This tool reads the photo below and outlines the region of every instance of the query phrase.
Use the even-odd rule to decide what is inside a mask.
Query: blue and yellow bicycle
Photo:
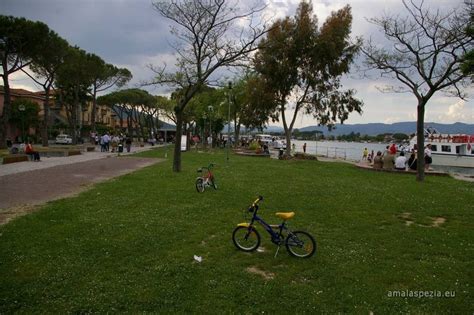
[[[258,203],[264,199],[260,195],[246,211],[246,213],[252,213],[250,222],[246,223],[241,223],[234,229],[232,237],[234,245],[239,249],[243,251],[250,252],[255,250],[259,247],[261,240],[260,233],[256,230],[255,223],[258,222],[269,234],[273,243],[278,246],[275,256],[276,258],[281,245],[285,244],[287,251],[293,256],[301,258],[307,258],[312,256],[316,250],[316,242],[310,234],[304,231],[292,231],[288,228],[287,221],[294,217],[295,212],[278,212],[274,214],[284,221],[280,224],[276,225],[271,225],[267,223],[260,217],[257,214],[259,208]]]

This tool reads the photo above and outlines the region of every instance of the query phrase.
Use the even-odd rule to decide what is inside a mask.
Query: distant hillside
[[[311,126],[300,128],[299,131],[304,132],[312,131],[316,130],[322,132],[326,135],[335,135],[333,136],[348,134],[352,132],[364,135],[374,136],[379,134],[390,133],[400,133],[411,134],[416,132],[416,122],[401,122],[392,124],[375,123],[346,125],[337,124],[335,128],[330,133],[327,128],[328,127]],[[429,123],[425,123],[425,126],[433,127],[441,133],[457,133],[474,134],[474,124],[457,123],[451,124]]]

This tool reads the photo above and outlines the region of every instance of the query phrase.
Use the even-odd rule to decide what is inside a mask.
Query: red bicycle
[[[215,165],[211,163],[208,167],[202,167],[197,170],[198,173],[203,173],[205,170],[205,173],[196,179],[195,185],[198,192],[204,192],[206,188],[211,186],[216,190],[217,190],[217,186],[214,175],[211,171],[211,170],[214,166]]]

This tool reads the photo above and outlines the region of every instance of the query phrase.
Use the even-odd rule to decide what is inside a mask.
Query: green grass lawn
[[[230,155],[230,163],[225,163],[225,152],[183,154],[183,172],[171,172],[171,159],[128,175],[100,184],[78,196],[49,203],[36,212],[0,227],[0,313],[61,313],[120,312],[273,313],[336,312],[388,314],[397,312],[454,313],[471,314],[474,310],[473,287],[474,271],[474,184],[445,177],[427,177],[424,183],[416,182],[414,176],[360,170],[349,164],[312,161],[283,161]],[[259,194],[264,196],[260,213],[268,221],[278,223],[275,211],[295,211],[297,216],[289,222],[292,228],[305,230],[316,236],[319,251],[309,259],[292,258],[283,247],[275,259],[275,247],[261,228],[264,252],[245,253],[237,250],[230,239],[236,223],[244,222],[243,211]],[[209,189],[200,195],[194,188],[197,168],[210,162],[218,163],[215,173],[220,190]],[[398,294],[421,294],[417,291],[433,291],[434,297],[391,297],[393,291],[403,291]],[[140,156],[164,157],[165,149],[141,153]],[[435,217],[447,219],[438,227],[431,226]],[[203,256],[202,263],[194,262],[193,255]],[[436,297],[447,292],[456,297]]]

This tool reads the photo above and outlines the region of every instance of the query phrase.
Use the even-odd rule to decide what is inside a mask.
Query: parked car
[[[72,144],[72,137],[68,135],[62,134],[61,134],[57,136],[55,142],[57,144]]]

